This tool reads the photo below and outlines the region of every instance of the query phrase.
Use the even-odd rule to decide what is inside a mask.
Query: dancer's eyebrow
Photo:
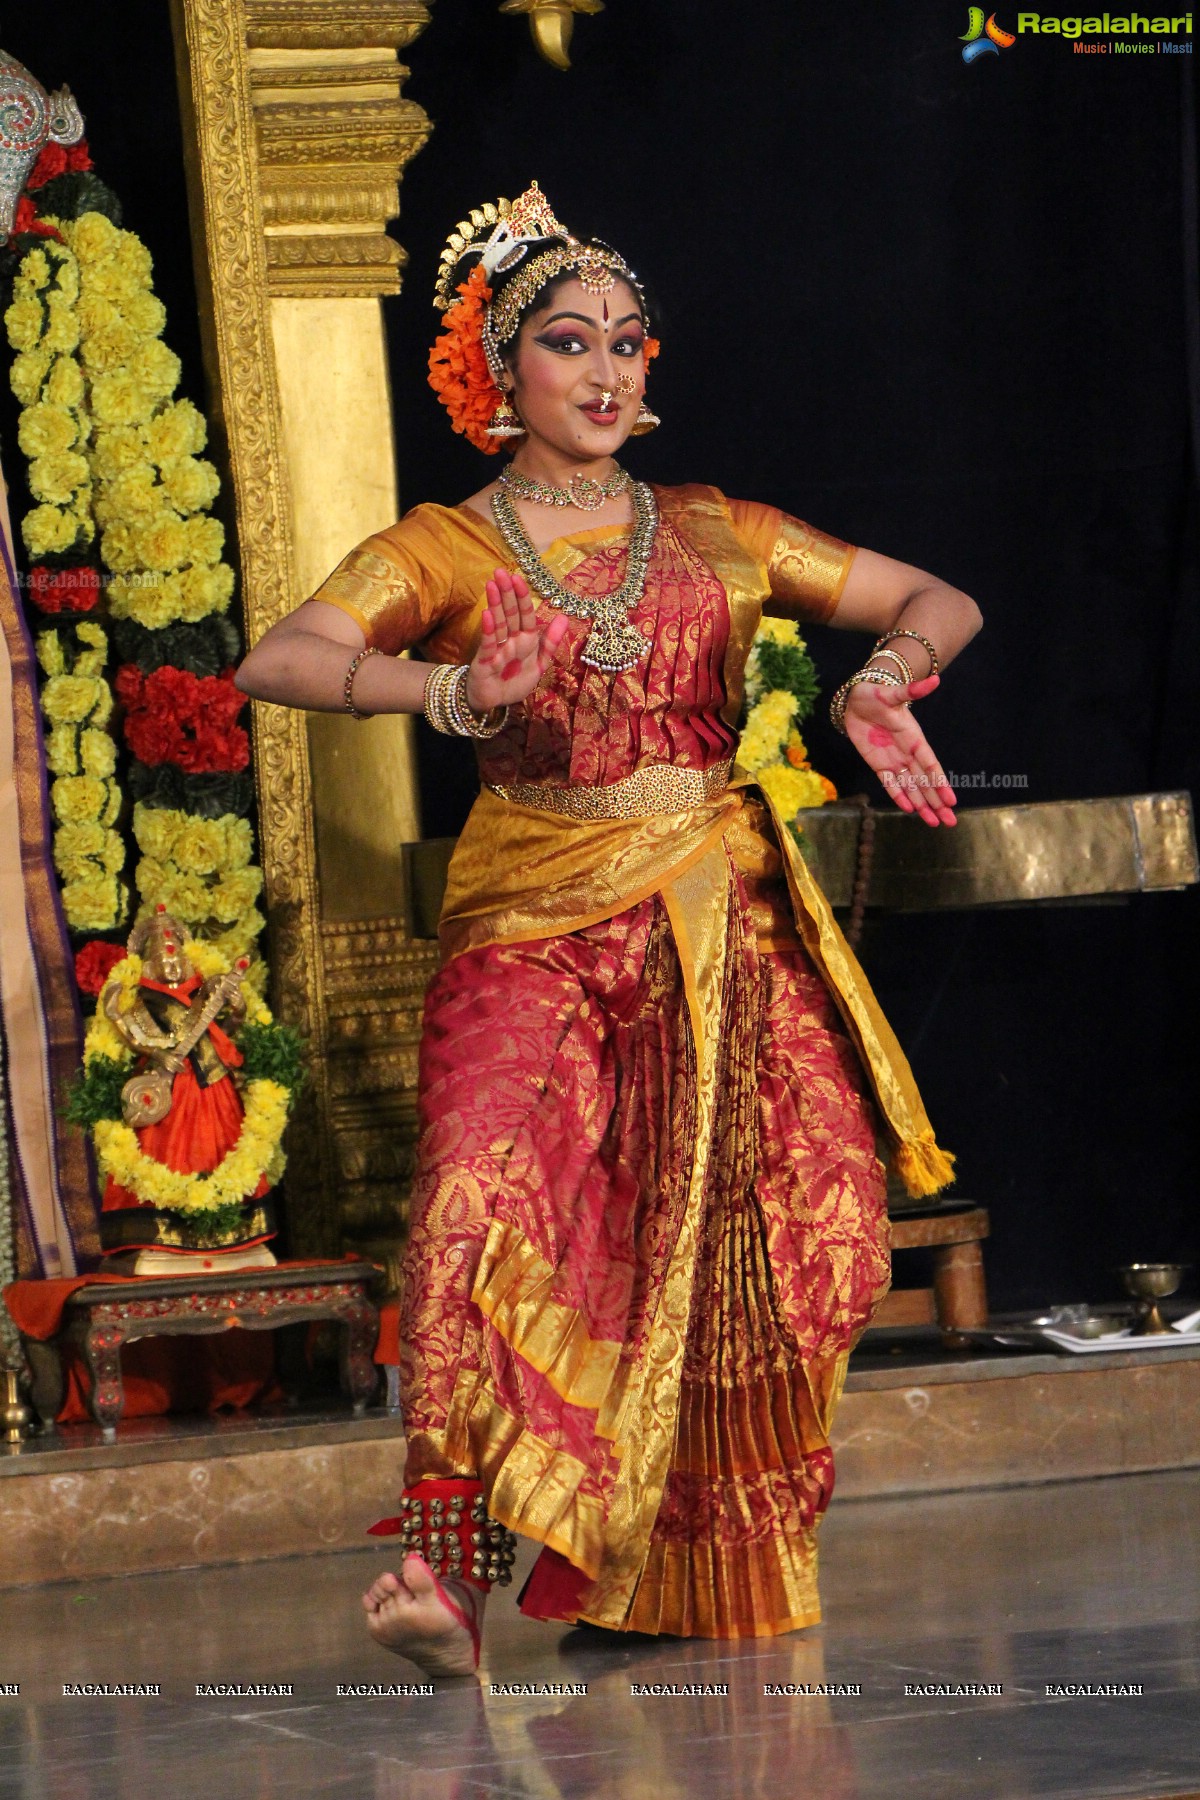
[[[551,316],[545,323],[543,329],[560,320],[569,319],[594,327],[596,323],[594,318],[570,312],[565,311]],[[617,328],[631,322],[640,321],[640,313],[632,312],[616,322]]]

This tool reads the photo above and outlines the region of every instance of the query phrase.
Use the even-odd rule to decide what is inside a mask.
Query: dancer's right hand
[[[552,658],[553,652],[567,630],[567,616],[555,611],[545,624],[540,620],[527,583],[521,575],[499,567],[486,585],[487,605],[483,613],[481,639],[466,682],[466,700],[474,712],[482,715],[495,707],[518,703],[533,691]]]

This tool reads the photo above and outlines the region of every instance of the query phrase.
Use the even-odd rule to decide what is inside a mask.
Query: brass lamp
[[[603,10],[603,0],[504,0],[499,11],[510,14],[524,13],[529,16],[530,30],[539,53],[555,67],[566,71],[570,66],[568,51],[573,31],[575,14],[595,14]]]

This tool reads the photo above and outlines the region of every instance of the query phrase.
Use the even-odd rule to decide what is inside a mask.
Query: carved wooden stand
[[[90,1374],[89,1409],[108,1440],[113,1439],[125,1405],[120,1366],[120,1346],[139,1338],[162,1335],[209,1335],[234,1329],[269,1330],[300,1327],[286,1332],[279,1359],[283,1385],[294,1393],[303,1364],[303,1329],[313,1321],[334,1320],[342,1326],[341,1377],[357,1416],[361,1414],[374,1394],[379,1374],[373,1359],[378,1329],[378,1310],[370,1294],[378,1272],[371,1263],[343,1262],[289,1269],[286,1264],[272,1270],[189,1277],[144,1278],[136,1283],[95,1284],[78,1290],[65,1305],[63,1336],[79,1347]],[[38,1396],[39,1412],[54,1402],[44,1391]]]

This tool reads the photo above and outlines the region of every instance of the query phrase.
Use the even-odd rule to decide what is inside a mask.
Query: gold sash
[[[724,883],[684,879],[716,851],[723,867],[728,860],[723,841],[753,779],[738,771],[730,788],[720,797],[672,814],[593,821],[522,806],[485,789],[475,803],[451,861],[439,933],[445,959],[486,944],[522,942],[569,933],[612,917],[653,894],[660,894],[669,916],[681,964],[700,1068],[704,1062],[708,1022],[719,1009],[722,969],[709,954],[713,895]],[[911,1196],[934,1194],[952,1179],[952,1157],[938,1146],[908,1063],[826,899],[768,795],[758,790],[771,813],[785,865],[793,913],[800,938],[835,999],[868,1074],[887,1129],[895,1165]]]

